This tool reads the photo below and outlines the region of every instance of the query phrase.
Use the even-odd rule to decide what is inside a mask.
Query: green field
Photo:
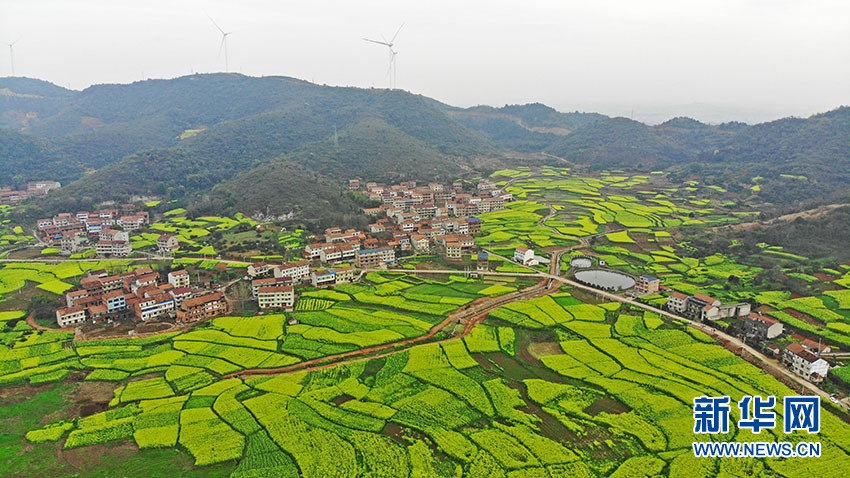
[[[694,440],[691,398],[701,395],[729,395],[733,401],[745,394],[786,396],[794,393],[771,377],[717,345],[696,339],[679,325],[643,317],[634,310],[581,303],[567,292],[506,306],[464,339],[416,346],[377,360],[360,361],[316,371],[225,379],[221,375],[247,367],[280,366],[301,360],[287,344],[295,336],[300,350],[326,354],[341,346],[358,347],[421,331],[438,318],[427,311],[407,312],[356,300],[358,295],[414,300],[441,297],[460,302],[486,288],[484,283],[456,280],[440,283],[402,276],[382,276],[383,282],[350,286],[321,298],[335,304],[320,310],[295,312],[300,326],[286,327],[283,315],[221,318],[193,331],[150,338],[86,342],[64,347],[71,335],[4,330],[3,335],[21,333],[14,348],[3,351],[6,388],[27,379],[34,383],[61,370],[113,385],[115,393],[107,409],[85,417],[57,419],[45,412],[12,429],[4,448],[25,446],[44,460],[27,464],[32,473],[55,468],[55,441],[62,455],[81,449],[133,443],[144,451],[135,458],[153,466],[191,455],[195,470],[242,476],[388,476],[645,476],[639,473],[677,477],[728,475],[795,476],[800,467],[818,468],[818,476],[841,476],[850,462],[850,427],[824,410],[820,435],[824,456],[816,459],[760,460],[696,460],[689,451]],[[60,406],[55,397],[47,403],[40,392],[1,410],[50,410]],[[772,441],[786,438],[778,429],[757,435],[734,428],[722,439]],[[38,390],[65,390],[72,385],[44,385]],[[95,460],[90,472],[113,469]],[[1,318],[8,323],[21,315],[7,314]],[[28,361],[39,362],[34,373]],[[795,433],[792,440],[809,439]]]

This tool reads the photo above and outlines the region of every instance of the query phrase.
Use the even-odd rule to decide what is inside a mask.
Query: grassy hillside
[[[668,167],[677,179],[689,178],[714,183],[745,196],[753,195],[775,209],[794,207],[801,201],[828,201],[850,193],[850,108],[842,108],[806,119],[791,118],[752,126],[739,123],[709,125],[687,118],[676,118],[657,126],[591,113],[562,113],[542,104],[455,108],[432,99],[396,90],[325,87],[286,77],[249,77],[237,74],[209,74],[120,85],[98,85],[76,92],[40,81],[21,78],[0,78],[0,126],[0,167],[6,184],[17,186],[36,178],[55,178],[69,185],[49,201],[48,208],[76,204],[85,207],[103,199],[120,199],[137,194],[154,194],[173,199],[200,196],[281,156],[334,185],[353,175],[379,179],[447,179],[509,165],[511,153],[543,153],[594,169],[621,169],[646,172]]]

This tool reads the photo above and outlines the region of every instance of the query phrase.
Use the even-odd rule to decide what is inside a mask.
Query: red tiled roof
[[[270,286],[260,287],[258,290],[258,294],[273,293],[280,293],[291,292],[295,289],[291,286],[280,285],[282,286]]]

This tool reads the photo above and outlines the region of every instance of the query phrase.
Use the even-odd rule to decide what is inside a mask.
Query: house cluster
[[[294,286],[308,283],[314,287],[329,287],[343,283],[348,283],[354,280],[356,272],[354,268],[347,266],[327,269],[311,270],[309,261],[305,261],[277,264],[262,262],[252,264],[248,267],[247,272],[252,285],[252,294],[261,309],[279,308],[289,310],[293,310],[296,300]]]
[[[751,310],[750,305],[745,303],[723,305],[717,300],[702,294],[690,296],[675,291],[668,297],[667,308],[695,320],[712,321],[729,317],[740,317],[741,336],[752,343],[764,343],[782,336],[785,332],[783,324],[776,319]],[[820,357],[820,353],[828,353],[831,349],[827,346],[796,334],[789,336],[795,340],[787,345],[784,349],[775,344],[768,345],[767,350],[782,361],[792,372],[814,383],[822,382],[827,375],[830,365],[827,361]]]
[[[363,187],[365,196],[382,203],[380,207],[364,209],[365,213],[377,218],[375,222],[369,225],[369,232],[373,234],[385,233],[392,234],[392,246],[402,250],[409,250],[419,253],[430,253],[435,248],[440,248],[448,259],[459,259],[463,253],[472,248],[470,236],[481,232],[481,221],[475,215],[504,209],[507,202],[513,199],[512,195],[497,187],[494,183],[487,181],[480,182],[474,194],[464,192],[464,183],[454,182],[449,189],[440,183],[430,183],[426,186],[418,186],[414,180],[388,186],[370,182]],[[360,180],[350,180],[349,189],[361,189]]]
[[[60,245],[60,253],[71,254],[92,246],[96,248],[98,255],[120,257],[128,256],[132,251],[129,232],[143,227],[149,223],[149,215],[147,211],[136,211],[134,204],[123,204],[120,209],[103,209],[91,212],[83,211],[75,213],[60,213],[51,218],[37,220],[37,232],[41,240],[47,243]]]
[[[89,320],[94,323],[107,323],[120,320],[146,321],[159,318],[175,318],[179,321],[188,322],[210,317],[225,315],[229,309],[225,295],[220,292],[209,291],[193,288],[190,283],[190,276],[184,269],[167,273],[167,282],[162,284],[160,274],[147,267],[140,267],[131,272],[109,276],[105,270],[92,271],[81,280],[79,288],[65,294],[66,307],[61,308],[56,311],[57,324],[61,327],[73,326]]]
[[[711,322],[726,318],[739,317],[743,317],[751,314],[751,305],[747,303],[724,304],[719,300],[703,294],[696,294],[689,296],[676,291],[673,291],[668,298],[666,305],[667,309],[694,320],[699,320],[705,322]]]
[[[14,190],[10,187],[0,187],[0,205],[12,205],[33,197],[45,196],[52,190],[61,188],[61,184],[56,181],[34,181],[28,183],[26,190]]]
[[[382,203],[381,207],[366,210],[367,214],[378,216],[384,214],[390,217],[400,216],[399,222],[425,220],[444,216],[467,217],[503,209],[506,203],[514,199],[512,194],[508,193],[491,181],[481,181],[473,192],[465,192],[463,182],[455,182],[449,187],[439,183],[430,183],[426,186],[413,181],[408,181],[388,186],[369,181],[363,187],[359,179],[349,180],[349,189],[358,190],[363,189],[366,197]]]

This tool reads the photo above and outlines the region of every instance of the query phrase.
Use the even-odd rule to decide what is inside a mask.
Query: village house
[[[75,325],[84,322],[87,317],[86,308],[81,306],[70,306],[72,307],[61,308],[56,311],[56,317],[58,326],[63,328]]]
[[[829,363],[825,360],[818,357],[800,344],[795,342],[789,344],[785,349],[782,355],[782,360],[792,372],[812,382],[817,383],[822,382],[828,373]]]
[[[335,277],[336,284],[348,283],[352,282],[356,278],[357,271],[352,267],[345,266],[347,267],[339,267],[333,269]]]
[[[178,287],[173,289],[168,292],[172,297],[174,299],[175,309],[179,308],[183,301],[192,298],[193,294],[191,289],[187,287]]]
[[[423,235],[419,234],[410,234],[410,239],[413,250],[418,254],[426,254],[430,253],[430,242],[429,238]]]
[[[167,276],[167,282],[175,288],[184,288],[190,286],[190,277],[189,273],[185,270],[180,270],[169,272]]]
[[[524,265],[532,266],[539,264],[535,257],[534,251],[522,246],[516,248],[513,260]]]
[[[31,195],[47,195],[49,191],[61,188],[61,183],[56,181],[44,180],[36,181],[28,182],[27,187],[27,192]]]
[[[321,288],[334,286],[336,283],[336,276],[334,270],[320,270],[318,271],[314,271],[311,275],[311,283],[313,287],[317,287]]]
[[[297,262],[286,263],[276,266],[273,270],[273,274],[275,278],[290,278],[295,283],[300,283],[309,280],[310,272],[309,262],[305,261],[295,261]]]
[[[478,252],[476,259],[476,270],[479,272],[485,272],[489,271],[490,267],[489,254],[484,252]]]
[[[658,294],[661,281],[657,278],[652,276],[646,275],[641,275],[636,282],[635,287],[636,292],[641,295]]]
[[[68,255],[80,251],[88,241],[88,239],[86,235],[80,232],[76,232],[74,233],[66,233],[62,235],[60,247],[60,253]]]
[[[103,256],[126,257],[132,252],[132,247],[130,241],[98,241],[96,245],[96,251],[98,255]]]
[[[269,278],[262,278],[256,279],[252,281],[252,296],[257,299],[259,290],[262,287],[266,287],[286,285],[292,285],[294,280],[289,277],[284,277],[278,278],[273,277]]]
[[[222,316],[228,313],[229,307],[224,294],[220,292],[213,292],[194,298],[183,301],[179,309],[177,309],[177,320],[181,322],[189,322],[214,317]]]
[[[257,262],[249,265],[247,269],[247,274],[251,279],[259,277],[267,276],[272,274],[272,271],[276,266],[273,264],[265,262]]]
[[[718,300],[703,294],[695,294],[686,298],[684,315],[694,320],[700,320],[704,322],[709,322],[732,317],[740,317],[748,315],[751,311],[751,305],[747,303],[723,304]]]
[[[146,321],[157,318],[164,317],[169,317],[174,315],[175,307],[175,303],[174,298],[169,294],[163,293],[141,298],[134,306],[135,315],[139,320]]]
[[[179,248],[179,245],[177,237],[169,234],[163,234],[158,237],[157,241],[157,245],[158,251],[161,255],[168,255],[172,253]]]
[[[675,291],[673,291],[669,296],[666,305],[668,310],[681,314],[685,313],[686,307],[686,302],[688,298],[688,295]]]
[[[130,272],[108,277],[105,271],[94,271],[80,280],[80,289],[65,293],[66,308],[81,308],[83,312],[83,320],[90,319],[94,322],[110,322],[115,320],[130,319],[145,321],[162,317],[173,317],[178,307],[184,301],[192,298],[193,292],[188,288],[190,275],[184,270],[168,273],[169,283],[160,284],[160,275],[148,267],[140,267]],[[79,314],[66,317],[68,311],[57,312],[57,322],[66,323],[72,319],[79,324]]]
[[[391,248],[374,248],[376,249],[358,250],[355,259],[355,266],[361,268],[375,268],[379,267],[384,268],[390,263],[395,262],[395,251]]]
[[[757,313],[750,313],[742,318],[742,330],[745,335],[759,341],[769,340],[782,335],[784,328],[783,324],[774,318]]]
[[[293,286],[281,285],[275,285],[271,286],[264,286],[258,288],[257,296],[258,304],[261,309],[280,308],[292,310],[295,301],[294,290]]]

